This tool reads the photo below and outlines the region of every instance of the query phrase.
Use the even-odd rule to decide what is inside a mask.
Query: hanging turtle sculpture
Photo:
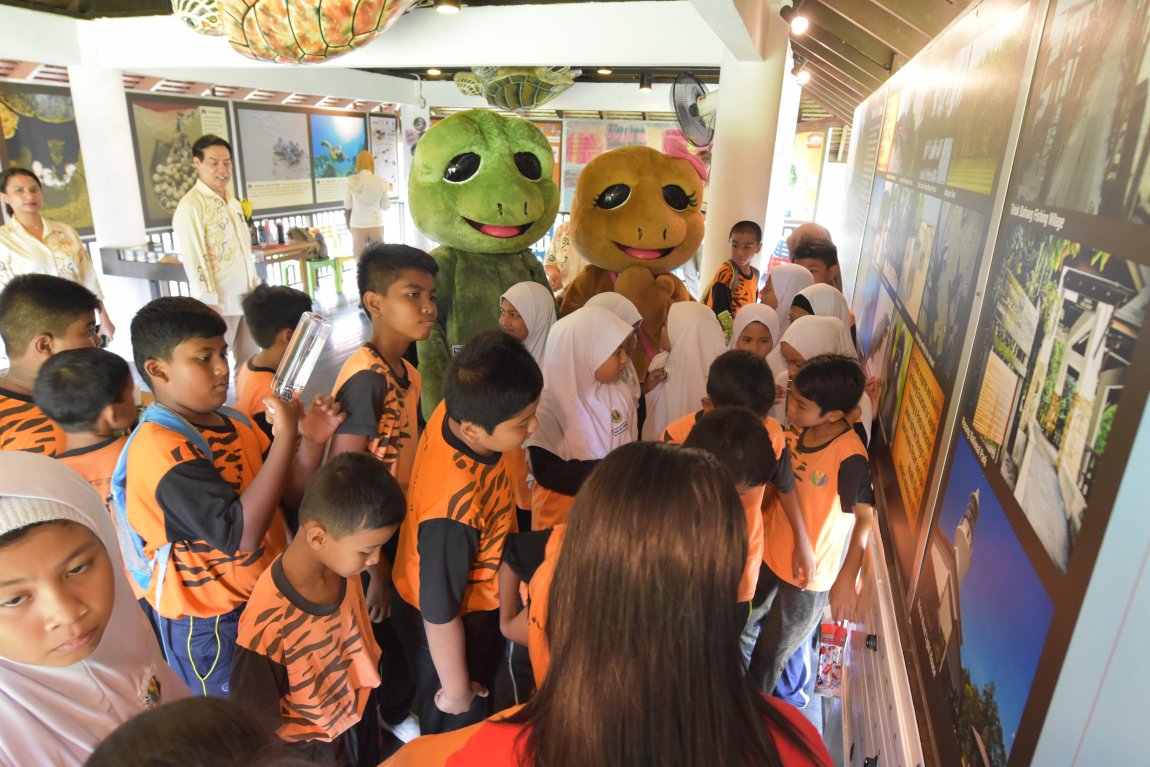
[[[172,0],[173,14],[184,22],[192,31],[209,36],[221,36],[225,34],[222,22],[222,15],[221,0]]]
[[[224,30],[233,49],[249,58],[277,63],[301,64],[318,63],[340,56],[369,43],[395,22],[416,0],[362,0],[352,3],[347,0],[222,0],[224,15]]]
[[[569,67],[534,66],[530,67],[488,67],[473,67],[471,72],[459,72],[454,77],[455,84],[463,94],[483,97],[491,107],[514,111],[536,108],[550,101],[573,85],[582,70],[573,70]]]

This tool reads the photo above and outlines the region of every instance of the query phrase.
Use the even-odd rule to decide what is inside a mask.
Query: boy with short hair
[[[295,754],[319,763],[354,766],[379,763],[379,725],[374,689],[380,685],[379,664],[381,652],[373,636],[359,574],[380,559],[382,546],[394,535],[403,519],[406,503],[397,482],[378,461],[366,453],[341,454],[320,469],[307,487],[300,510],[300,530],[281,556],[260,576],[240,621],[237,652],[231,673],[231,698],[259,717],[283,740],[296,745]]]
[[[788,658],[809,638],[820,621],[825,604],[829,601],[834,620],[853,620],[858,597],[856,586],[873,520],[873,493],[866,449],[846,417],[861,396],[865,380],[858,362],[838,355],[821,355],[809,360],[792,382],[787,408],[790,425],[787,436],[805,528],[814,545],[815,569],[804,590],[788,573],[795,540],[785,512],[775,503],[765,516],[764,557],[767,567],[768,611],[747,672],[761,691],[772,691]]]
[[[408,496],[408,512],[400,532],[395,570],[392,619],[416,674],[421,731],[426,734],[450,731],[479,721],[490,714],[488,696],[502,652],[496,578],[507,534],[515,529],[514,491],[501,453],[521,446],[537,425],[535,414],[544,380],[537,364],[522,344],[498,330],[476,335],[453,360],[446,373],[444,401],[437,406],[421,438]]]
[[[41,367],[51,356],[65,350],[99,346],[96,315],[100,302],[92,292],[80,284],[50,275],[29,274],[14,277],[0,294],[0,336],[9,359],[9,368],[0,380],[0,450],[22,450],[53,456],[62,448],[64,434],[33,401],[33,388]]]
[[[298,502],[303,486],[322,460],[323,446],[339,421],[338,408],[319,398],[302,424],[300,402],[267,401],[274,432],[272,442],[242,414],[224,408],[229,381],[224,318],[203,303],[187,297],[163,297],[150,302],[132,319],[131,332],[136,367],[157,400],[144,414],[121,457],[113,484],[117,524],[123,536],[137,543],[138,552],[124,551],[125,559],[152,606],[168,662],[197,694],[225,697],[240,613],[260,575],[284,548],[286,536],[278,501]]]
[[[775,474],[776,460],[771,437],[760,416],[746,407],[730,406],[717,406],[702,412],[682,445],[709,451],[730,470],[743,504],[748,530],[748,555],[738,589],[737,601],[749,607],[754,596],[763,554],[763,522],[761,510],[764,490]]]
[[[137,417],[132,376],[127,362],[113,353],[97,347],[65,351],[53,356],[44,363],[36,379],[34,397],[36,405],[63,430],[64,439],[56,458],[83,477],[111,509],[111,486],[115,465],[127,440],[125,432],[133,426]]]
[[[304,292],[285,286],[271,286],[262,283],[244,296],[242,303],[244,319],[253,339],[261,350],[246,360],[239,363],[235,374],[236,408],[251,418],[270,439],[272,432],[263,402],[265,397],[271,396],[274,377],[301,316],[312,309],[312,299]]]
[[[403,356],[414,342],[428,338],[437,316],[435,279],[439,265],[425,252],[405,245],[375,244],[363,252],[358,263],[357,278],[362,308],[371,320],[372,334],[369,340],[344,363],[333,388],[333,395],[347,417],[332,439],[331,456],[353,451],[366,451],[381,460],[406,491],[414,460],[417,435],[417,417],[421,388],[420,374]]]
[[[837,248],[831,240],[820,238],[808,238],[795,248],[791,255],[791,262],[808,269],[817,284],[822,283],[841,289],[839,282],[840,271],[837,253]]]
[[[725,311],[733,317],[742,306],[756,301],[760,272],[750,264],[762,249],[762,229],[757,223],[744,220],[736,223],[730,230],[729,239],[731,258],[723,263],[716,272],[703,300],[718,315]]]

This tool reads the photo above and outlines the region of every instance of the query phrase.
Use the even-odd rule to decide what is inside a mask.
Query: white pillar
[[[716,124],[707,201],[707,234],[704,243],[701,279],[708,283],[720,264],[729,257],[727,235],[732,224],[743,219],[762,223],[766,221],[772,170],[775,166],[776,142],[788,59],[788,28],[778,17],[766,20],[766,59],[761,62],[739,62],[730,53],[726,54],[720,70],[720,102]],[[764,251],[773,249],[777,228],[773,230],[764,229]],[[793,142],[794,119],[789,120]]]
[[[144,215],[125,92],[121,72],[102,68],[94,62],[68,66],[71,92],[94,224],[97,247],[140,245],[146,241]],[[117,327],[113,350],[130,358],[128,325],[134,313],[151,298],[148,283],[144,280],[104,275],[98,251],[94,258],[108,310]],[[96,58],[90,49],[84,55],[84,61],[95,62]],[[84,30],[80,30],[81,42],[86,43]]]

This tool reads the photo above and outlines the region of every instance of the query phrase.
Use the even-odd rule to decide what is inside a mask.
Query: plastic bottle
[[[315,313],[307,312],[302,315],[274,377],[272,389],[276,396],[285,401],[289,401],[304,389],[317,363],[325,343],[331,332],[332,326],[329,320]]]

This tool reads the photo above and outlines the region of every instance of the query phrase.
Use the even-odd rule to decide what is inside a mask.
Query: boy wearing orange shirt
[[[110,507],[111,483],[115,465],[127,439],[125,432],[135,424],[137,414],[134,398],[134,387],[128,363],[114,353],[97,348],[63,351],[44,362],[36,381],[34,395],[35,403],[64,431],[64,441],[56,458],[83,477]]]
[[[302,424],[300,404],[267,399],[274,437],[271,441],[242,414],[224,409],[229,379],[225,320],[207,305],[187,297],[163,297],[150,302],[138,312],[130,325],[136,368],[155,395],[156,403],[146,411],[120,458],[113,484],[116,521],[122,539],[136,542],[138,551],[124,550],[125,560],[154,611],[166,660],[195,694],[226,697],[240,615],[258,578],[287,544],[279,502],[298,503],[305,485],[320,463],[325,444],[340,419],[337,408],[319,398]]]
[[[535,361],[523,345],[498,330],[475,336],[454,358],[446,373],[444,401],[436,408],[420,440],[408,495],[408,511],[400,533],[395,565],[392,621],[417,676],[417,700],[422,734],[445,732],[475,723],[491,713],[489,692],[504,648],[498,618],[497,573],[507,535],[515,529],[514,491],[502,453],[521,446],[537,425],[535,414],[544,379]]]
[[[64,434],[33,402],[33,388],[41,366],[53,355],[65,350],[99,346],[96,315],[101,301],[84,286],[61,278],[37,273],[14,277],[0,293],[0,336],[9,359],[9,368],[0,379],[0,450],[21,450],[53,456],[61,449]]]
[[[258,717],[283,740],[292,745],[291,753],[317,764],[374,765],[380,761],[380,731],[375,689],[380,685],[380,649],[374,638],[359,574],[380,559],[382,546],[393,536],[404,516],[405,500],[396,480],[373,458],[364,453],[343,454],[324,465],[308,485],[300,509],[300,530],[279,559],[260,577],[240,621],[237,652],[231,675],[231,699]]]
[[[312,309],[312,300],[306,293],[286,286],[271,286],[261,284],[244,296],[241,304],[245,322],[253,339],[261,350],[245,361],[239,364],[235,374],[236,408],[253,420],[268,437],[272,439],[272,428],[267,419],[264,398],[271,396],[274,377],[301,316]]]
[[[747,672],[759,689],[767,693],[775,688],[786,660],[808,639],[821,620],[824,606],[829,602],[834,620],[853,620],[858,597],[857,585],[873,519],[873,492],[866,449],[846,418],[862,395],[865,378],[856,360],[834,355],[821,355],[810,360],[792,381],[787,408],[790,425],[786,435],[802,512],[802,522],[816,554],[814,572],[803,587],[790,572],[795,539],[787,514],[775,503],[765,517],[764,554],[768,610]]]

